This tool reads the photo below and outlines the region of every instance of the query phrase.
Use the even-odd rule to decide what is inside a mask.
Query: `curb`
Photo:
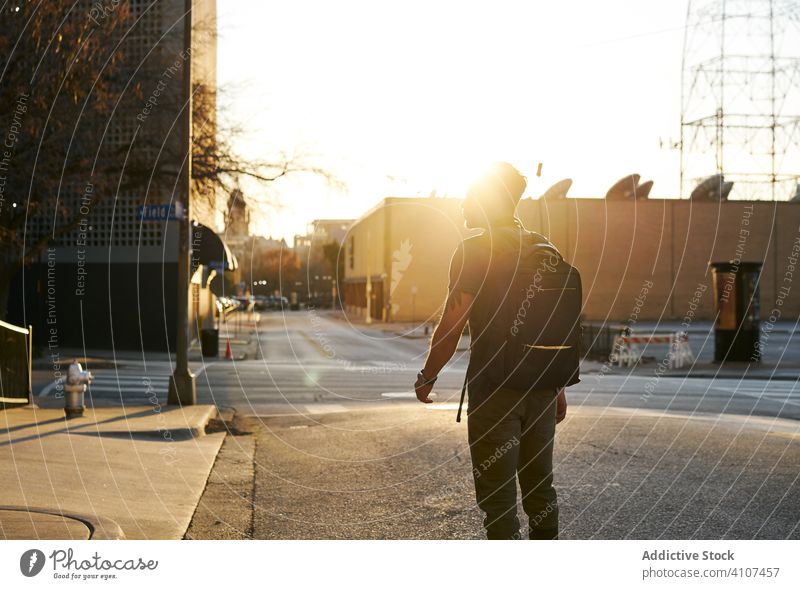
[[[750,373],[746,375],[742,374],[697,372],[683,373],[669,372],[665,372],[659,375],[660,378],[697,378],[721,380],[757,380],[780,381],[797,381],[800,377],[800,372],[794,375],[788,374],[768,374]],[[606,374],[618,376],[652,377],[654,372],[635,371],[625,372],[609,370]],[[592,369],[592,370],[581,371],[581,374],[592,375],[598,375],[603,373],[599,370]]]
[[[89,540],[124,540],[125,536],[123,531],[119,525],[114,521],[105,517],[74,513],[34,507],[28,507],[0,505],[0,510],[39,513],[58,516],[63,518],[77,520],[84,524],[89,528],[90,532]]]
[[[87,408],[83,417],[65,421],[66,431],[70,434],[108,437],[113,438],[165,439],[165,436],[176,441],[186,440],[206,436],[206,427],[210,421],[218,417],[219,411],[215,405],[194,405],[203,408],[194,415],[192,419],[180,419],[172,428],[168,422],[165,427],[158,423],[137,424],[135,418],[123,417],[110,423],[98,422],[94,412],[115,409],[114,407],[103,407]],[[63,401],[59,401],[58,405],[50,403],[42,404],[39,398],[35,398],[40,404],[39,408],[47,410],[59,409],[63,408]],[[181,410],[178,406],[173,410]]]
[[[792,381],[797,381],[800,376],[796,375],[780,375],[782,374],[773,375],[769,374],[763,375],[752,373],[745,375],[728,374],[718,373],[687,373],[683,374],[677,373],[664,373],[661,377],[678,378],[701,378],[723,380],[749,380]]]
[[[219,417],[219,411],[217,407],[213,405],[206,405],[207,409],[203,415],[193,424],[187,424],[187,427],[178,427],[166,428],[159,430],[131,430],[120,432],[124,435],[135,435],[149,437],[151,435],[162,439],[167,432],[175,440],[183,440],[201,437],[206,435],[206,428],[210,421]],[[112,432],[103,432],[107,434]]]

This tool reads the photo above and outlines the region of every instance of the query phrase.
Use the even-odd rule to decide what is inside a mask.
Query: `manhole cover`
[[[74,540],[89,539],[91,532],[90,528],[83,522],[73,518],[56,514],[36,512],[24,510],[0,509],[0,539],[11,540],[30,539],[53,540],[63,540],[70,539]]]

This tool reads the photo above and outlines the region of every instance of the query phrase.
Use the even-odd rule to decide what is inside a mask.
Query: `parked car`
[[[251,295],[250,297],[243,296],[234,298],[239,304],[239,311],[251,311],[253,308],[255,299]]]
[[[226,315],[231,312],[235,311],[239,306],[239,302],[231,298],[227,297],[217,297],[216,301],[216,305],[218,310],[221,315]]]

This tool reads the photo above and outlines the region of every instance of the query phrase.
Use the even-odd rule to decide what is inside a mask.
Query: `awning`
[[[235,256],[217,233],[203,224],[192,221],[192,253],[191,257],[193,266],[200,264],[220,270],[233,271],[238,268],[238,262]]]

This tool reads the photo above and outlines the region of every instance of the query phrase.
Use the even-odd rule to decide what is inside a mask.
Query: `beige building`
[[[800,281],[800,272],[795,270],[800,242],[800,203],[755,201],[701,202],[673,199],[656,199],[621,202],[584,198],[553,201],[524,199],[517,212],[525,227],[547,235],[582,275],[586,319],[619,321],[629,319],[713,319],[710,261],[751,261],[763,263],[760,298],[762,320],[779,308],[780,319],[796,319],[800,313],[800,284],[792,286],[793,277]],[[344,299],[346,311],[356,317],[371,315],[374,320],[417,321],[437,319],[446,294],[450,258],[459,241],[470,234],[463,226],[458,199],[432,198],[386,198],[352,225],[345,242],[345,272]]]

